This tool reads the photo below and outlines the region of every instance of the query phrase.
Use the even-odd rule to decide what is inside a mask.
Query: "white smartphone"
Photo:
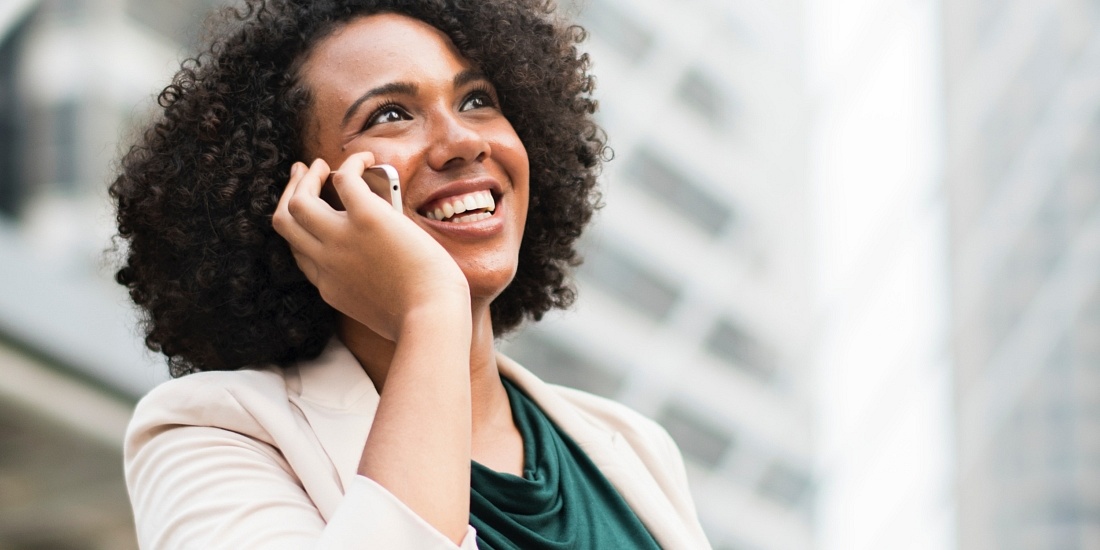
[[[402,201],[400,184],[398,172],[393,166],[386,164],[379,164],[368,168],[362,176],[371,190],[382,198],[387,199],[398,213],[402,213]]]
[[[369,167],[365,170],[362,176],[371,191],[389,202],[398,213],[403,213],[399,175],[393,166],[386,164],[380,164]],[[332,186],[332,174],[329,174],[320,196],[338,210],[344,210],[342,202]]]

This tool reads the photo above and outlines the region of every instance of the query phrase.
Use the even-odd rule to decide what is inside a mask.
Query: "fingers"
[[[333,174],[332,181],[336,192],[347,209],[349,205],[360,204],[365,201],[377,199],[369,189],[362,177],[367,168],[375,164],[375,156],[369,152],[360,152],[349,156]]]
[[[303,164],[297,161],[292,167],[289,181],[281,196],[272,220],[274,229],[291,245],[293,251],[310,251],[320,247],[320,240],[300,223],[299,216],[292,214],[290,205],[300,184],[307,174],[309,169]]]
[[[314,160],[302,176],[299,181],[294,191],[295,196],[303,196],[319,197],[323,184],[330,171],[328,164],[322,159],[319,158]]]
[[[347,213],[335,210],[321,195],[330,173],[335,190],[345,205],[354,205],[367,214],[367,219],[373,218],[371,206],[361,207],[373,200],[380,201],[377,211],[390,211],[387,204],[369,190],[362,177],[365,170],[374,164],[374,155],[368,152],[360,152],[352,155],[345,160],[338,171],[332,172],[324,160],[316,159],[309,167],[297,161],[292,167],[290,178],[279,200],[272,222],[277,232],[287,240],[298,266],[315,285],[326,255],[324,242],[331,244],[340,242],[340,234],[346,233],[348,218]]]
[[[287,241],[296,263],[308,279],[315,284],[319,275],[319,267],[312,258],[321,253],[322,246],[320,240],[301,225],[294,215],[290,211],[290,205],[300,184],[309,171],[305,165],[296,161],[292,166],[289,181],[281,196],[272,220],[274,229]]]
[[[304,171],[287,200],[286,208],[295,223],[306,231],[316,240],[323,241],[340,227],[342,216],[320,197],[324,183],[329,173],[329,168],[325,160],[317,159]]]

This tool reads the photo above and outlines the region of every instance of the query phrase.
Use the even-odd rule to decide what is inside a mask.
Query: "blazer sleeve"
[[[705,536],[699,523],[698,514],[690,492],[688,476],[681,452],[673,439],[663,427],[653,423],[656,435],[661,442],[663,449],[665,467],[672,482],[665,489],[675,504],[683,522],[694,527],[698,535]]]
[[[203,416],[221,416],[226,426],[203,425],[203,417],[192,423],[180,420],[191,415],[187,404],[168,415],[154,403],[166,397],[162,394],[146,398],[136,411],[126,442],[126,480],[133,508],[140,547],[147,550],[204,549],[342,549],[359,548],[465,550],[476,550],[476,534],[471,526],[461,544],[457,546],[380,485],[359,475],[345,488],[341,500],[326,522],[281,452],[267,441],[248,433],[251,420],[229,407],[203,407]]]

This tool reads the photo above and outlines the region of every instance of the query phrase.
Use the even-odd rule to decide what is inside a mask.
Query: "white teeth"
[[[452,219],[452,223],[459,223],[457,224],[475,222],[489,218],[493,214],[486,212],[479,213],[473,214]]]
[[[468,222],[477,221],[489,217],[495,210],[496,204],[491,192],[485,190],[471,193],[445,201],[433,210],[425,212],[425,216],[431,219],[439,221]],[[487,211],[465,216],[460,219],[452,219],[453,217],[466,212],[482,209]]]

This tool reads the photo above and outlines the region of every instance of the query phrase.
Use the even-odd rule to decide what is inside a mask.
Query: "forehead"
[[[303,79],[316,95],[327,95],[325,91],[359,91],[390,82],[406,81],[414,83],[436,80],[450,82],[454,75],[472,67],[443,32],[422,21],[402,15],[386,13],[361,17],[352,20],[318,42],[307,56],[302,66]]]

